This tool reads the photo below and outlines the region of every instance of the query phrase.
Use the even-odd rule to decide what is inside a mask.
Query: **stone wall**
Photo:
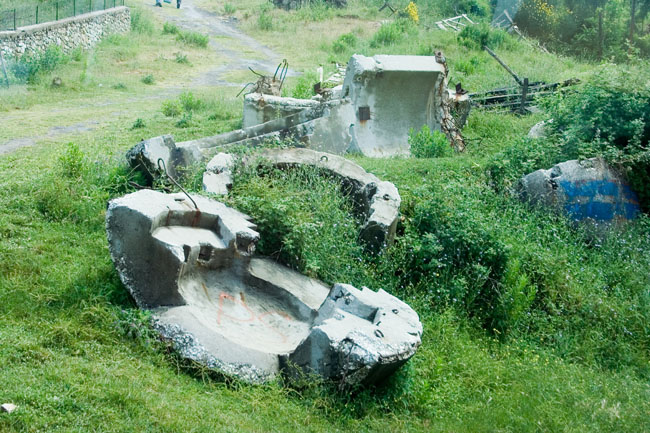
[[[0,32],[0,50],[5,57],[18,58],[29,52],[43,52],[48,46],[55,45],[60,46],[63,52],[67,53],[78,47],[86,49],[92,48],[104,37],[111,34],[125,33],[130,31],[131,19],[129,7],[121,6],[119,7],[89,13],[57,21],[19,28],[15,31]]]

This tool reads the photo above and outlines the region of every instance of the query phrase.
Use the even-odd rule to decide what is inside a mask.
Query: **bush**
[[[273,29],[273,19],[271,15],[269,13],[268,8],[263,8],[260,10],[260,14],[258,18],[258,25],[260,29],[265,31],[269,31]]]
[[[397,20],[397,21],[382,24],[378,31],[373,36],[370,42],[370,46],[373,48],[380,48],[378,47],[393,45],[401,39],[406,31],[410,21],[404,20]]]
[[[178,52],[176,53],[175,54],[175,59],[176,63],[189,65],[190,63],[187,57],[187,55],[179,52]]]
[[[587,81],[578,91],[559,93],[545,101],[545,107],[553,121],[550,126],[554,132],[553,139],[558,141],[563,159],[586,158],[600,156],[629,171],[628,176],[633,187],[640,196],[642,206],[646,212],[650,209],[650,184],[646,183],[650,169],[650,154],[647,149],[650,144],[650,88],[647,83],[650,82],[650,74],[647,69],[631,67],[617,67],[609,64],[591,77]]]
[[[496,192],[504,192],[509,191],[522,176],[542,168],[546,169],[563,160],[559,147],[546,140],[525,138],[518,141],[510,147],[492,157],[487,164],[487,171],[490,184]]]
[[[131,8],[131,30],[136,33],[151,35],[154,33],[154,25],[149,15],[144,12],[138,8]]]
[[[26,54],[17,61],[10,64],[10,69],[15,78],[23,82],[33,83],[36,79],[38,75],[54,71],[60,65],[64,63],[68,59],[64,55],[60,47],[53,45],[48,47],[43,53],[34,53]]]
[[[179,128],[187,128],[191,126],[192,118],[192,113],[190,112],[188,113],[183,113],[182,117],[176,122],[175,126]]]
[[[162,103],[162,112],[165,116],[170,117],[177,117],[181,115],[182,111],[182,107],[179,101],[175,100],[167,100]]]
[[[141,82],[145,84],[150,85],[154,84],[155,80],[154,81],[154,76],[151,74],[147,74],[141,78]]]
[[[509,36],[505,31],[492,28],[487,22],[464,27],[458,36],[458,41],[466,47],[474,49],[482,49],[484,45],[494,49],[498,48],[506,42],[509,41]]]
[[[336,53],[341,54],[349,48],[355,47],[358,41],[356,36],[352,33],[348,33],[340,36],[337,40],[333,42],[332,46],[332,50]]]
[[[313,88],[314,83],[318,82],[318,78],[315,73],[310,71],[302,75],[298,80],[292,92],[292,97],[300,99],[309,99],[315,95]]]
[[[163,28],[162,33],[165,34],[176,34],[176,35],[180,33],[180,29],[174,24],[172,23],[166,22],[163,24]]]
[[[487,329],[503,328],[508,321],[504,314],[514,308],[502,305],[503,279],[506,273],[508,261],[508,255],[506,247],[490,229],[477,220],[472,212],[458,214],[435,201],[424,201],[415,207],[413,222],[415,233],[411,234],[410,242],[412,247],[406,263],[402,266],[409,271],[404,274],[404,285],[421,283],[432,288],[432,280],[444,281],[431,294],[433,303],[438,306],[453,305],[471,316],[478,318]],[[517,305],[522,304],[518,296]],[[518,287],[513,290],[526,290]]]
[[[201,110],[206,106],[205,102],[199,98],[198,98],[191,92],[183,92],[179,97],[179,102],[184,111],[188,112]]]
[[[416,133],[412,128],[409,132],[408,142],[410,146],[410,151],[411,155],[417,158],[432,158],[448,156],[452,154],[452,150],[449,141],[445,135],[445,134],[437,130],[432,133],[427,125],[424,125],[420,131]]]
[[[197,32],[191,31],[184,31],[186,32],[181,32],[177,34],[177,40],[182,42],[186,44],[196,46],[202,48],[207,48],[209,41],[209,36]]]
[[[146,125],[143,119],[141,118],[137,118],[135,122],[133,124],[131,128],[132,130],[135,129],[140,129],[145,127]]]

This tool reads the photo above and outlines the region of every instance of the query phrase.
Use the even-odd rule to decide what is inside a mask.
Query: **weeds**
[[[417,158],[435,158],[439,157],[450,156],[453,152],[448,140],[444,133],[436,130],[432,132],[427,125],[424,125],[419,132],[416,133],[412,128],[409,132],[408,142],[410,146],[410,151],[411,155]]]
[[[165,34],[178,35],[180,32],[180,30],[177,25],[176,25],[172,23],[166,22],[163,24],[163,28],[162,33]]]
[[[141,82],[148,85],[153,85],[155,82],[154,76],[151,74],[147,74],[141,78]]]
[[[191,45],[202,48],[207,48],[209,41],[209,36],[196,32],[192,31],[182,31],[177,34],[177,40],[186,44]]]

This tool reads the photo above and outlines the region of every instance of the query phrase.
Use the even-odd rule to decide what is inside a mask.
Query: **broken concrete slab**
[[[519,181],[517,189],[521,199],[530,203],[559,212],[563,212],[570,218],[576,221],[583,221],[588,220],[607,223],[624,221],[635,218],[640,212],[638,197],[630,187],[623,176],[612,168],[602,158],[592,158],[583,161],[573,160],[560,163],[547,170],[538,170],[525,176]]]
[[[110,253],[122,281],[140,308],[152,310],[155,329],[172,343],[183,356],[255,384],[269,380],[281,372],[295,373],[295,368],[347,383],[373,383],[383,379],[414,354],[421,341],[422,328],[416,313],[405,304],[384,291],[357,290],[351,286],[337,285],[330,289],[321,282],[307,277],[266,258],[253,256],[259,235],[249,217],[216,201],[203,197],[161,193],[150,190],[142,190],[111,201],[107,211],[106,224]],[[329,361],[342,360],[335,365]]]
[[[17,405],[10,403],[5,403],[0,406],[0,412],[8,413],[9,414],[15,411],[18,407]]]
[[[539,122],[532,127],[529,131],[527,135],[528,138],[537,139],[545,138],[548,134],[549,125],[553,120],[548,120]]]
[[[340,180],[344,188],[351,196],[358,214],[362,216],[364,221],[359,237],[371,252],[378,252],[394,240],[399,214],[401,198],[395,185],[390,182],[382,181],[374,175],[365,171],[362,167],[345,158],[332,154],[306,149],[293,148],[295,149],[266,149],[258,154],[261,159],[281,168],[287,167],[304,166],[316,167],[326,171]]]
[[[433,56],[400,56],[378,55],[373,58],[355,54],[349,61],[341,97],[350,99],[353,109],[354,116],[349,120],[356,145],[364,155],[375,157],[389,156],[409,153],[408,134],[410,129],[420,130],[426,124],[432,131],[441,130],[442,110],[446,89],[444,89],[445,69]]]
[[[149,182],[161,174],[162,170],[166,169],[169,174],[174,177],[178,177],[180,168],[184,167],[188,167],[202,160],[202,156],[197,146],[184,146],[180,143],[177,145],[171,135],[165,135],[142,141],[127,152],[126,157],[131,167],[139,169],[145,176]]]
[[[233,155],[221,152],[214,156],[206,166],[206,170],[203,175],[203,189],[207,192],[219,195],[226,195],[232,186],[232,169],[235,163],[235,159]]]
[[[289,116],[309,108],[317,108],[320,104],[319,100],[289,98],[262,94],[258,93],[251,93],[244,96],[243,119],[243,128],[247,128],[253,126],[265,123],[272,120]]]

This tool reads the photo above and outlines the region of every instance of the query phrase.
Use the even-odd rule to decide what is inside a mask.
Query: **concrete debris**
[[[599,223],[619,222],[635,218],[640,212],[638,197],[630,187],[623,176],[618,173],[603,160],[599,158],[593,158],[581,161],[573,160],[560,163],[547,170],[538,170],[523,177],[517,187],[521,199],[535,205],[562,212],[575,221],[582,221],[589,220]]]
[[[349,60],[341,97],[350,99],[351,113],[342,127],[349,125],[353,142],[364,155],[378,157],[409,153],[408,133],[411,128],[418,130],[424,125],[428,125],[431,130],[441,130],[441,123],[443,119],[443,99],[446,94],[444,65],[438,63],[434,57],[424,56],[397,56],[379,55],[372,57],[355,55]]]
[[[294,10],[300,8],[304,4],[309,2],[312,0],[271,0],[276,7],[285,9],[286,10]],[[326,4],[337,7],[342,8],[347,6],[347,0],[323,0]]]
[[[14,412],[17,408],[18,406],[14,405],[16,404],[9,403],[5,403],[0,406],[0,410],[1,412],[10,413]]]
[[[230,145],[257,146],[272,141],[288,141],[297,146],[334,154],[357,153],[373,157],[409,155],[408,133],[412,129],[418,130],[427,124],[431,131],[439,130],[445,133],[453,147],[458,151],[463,151],[465,144],[459,129],[468,117],[470,104],[467,95],[447,91],[447,70],[445,58],[439,52],[435,57],[419,56],[394,56],[380,55],[373,58],[354,54],[348,64],[343,85],[325,91],[310,100],[279,97],[258,92],[245,96],[243,129],[200,139],[176,144],[170,136],[156,137],[139,144],[126,154],[132,166],[142,169],[150,180],[159,172],[157,162],[161,157],[173,177],[183,167],[203,160]],[[283,80],[286,62],[279,65],[273,81]],[[452,110],[457,114],[458,119],[452,118]]]
[[[342,157],[331,154],[305,149],[270,149],[260,152],[258,161],[266,161],[280,168],[300,166],[308,166],[321,168],[340,180],[345,191],[349,193],[355,205],[356,212],[364,221],[359,237],[369,251],[377,253],[388,244],[392,243],[394,239],[398,220],[401,198],[395,185],[386,181],[382,181],[374,175],[365,171],[362,167]]]
[[[251,127],[257,125],[262,124],[275,119],[282,118],[299,113],[299,112],[309,108],[315,108],[320,105],[320,101],[309,99],[303,99],[287,98],[257,93],[251,93],[244,96],[243,123],[243,128]]]
[[[384,291],[359,290],[349,285],[338,284],[330,289],[321,282],[302,275],[269,259],[253,256],[259,235],[249,217],[218,202],[201,196],[192,196],[194,203],[184,194],[165,194],[150,190],[142,190],[111,201],[107,209],[106,224],[110,253],[122,281],[140,308],[151,310],[155,329],[165,338],[169,339],[182,356],[252,383],[266,382],[282,372],[295,376],[299,370],[348,383],[374,383],[384,379],[413,355],[421,342],[422,326],[417,315],[409,306]]]
[[[166,135],[144,140],[128,151],[126,155],[127,160],[132,167],[141,170],[149,182],[161,175],[164,168],[172,177],[178,177],[180,168],[188,167],[202,160],[202,156],[198,148],[194,146],[190,146],[176,145],[171,135]],[[160,164],[158,160],[163,160]]]
[[[547,121],[543,121],[539,122],[532,127],[526,137],[534,139],[546,138],[548,133],[547,128],[548,130],[548,124],[552,122],[552,119]]]
[[[235,162],[234,156],[224,153],[218,153],[207,165],[203,177],[203,189],[207,192],[219,195],[226,195],[232,186],[232,168]]]
[[[455,127],[461,129],[464,127],[470,114],[472,102],[468,93],[457,93],[449,88],[447,100],[449,105],[450,112],[454,120]]]

